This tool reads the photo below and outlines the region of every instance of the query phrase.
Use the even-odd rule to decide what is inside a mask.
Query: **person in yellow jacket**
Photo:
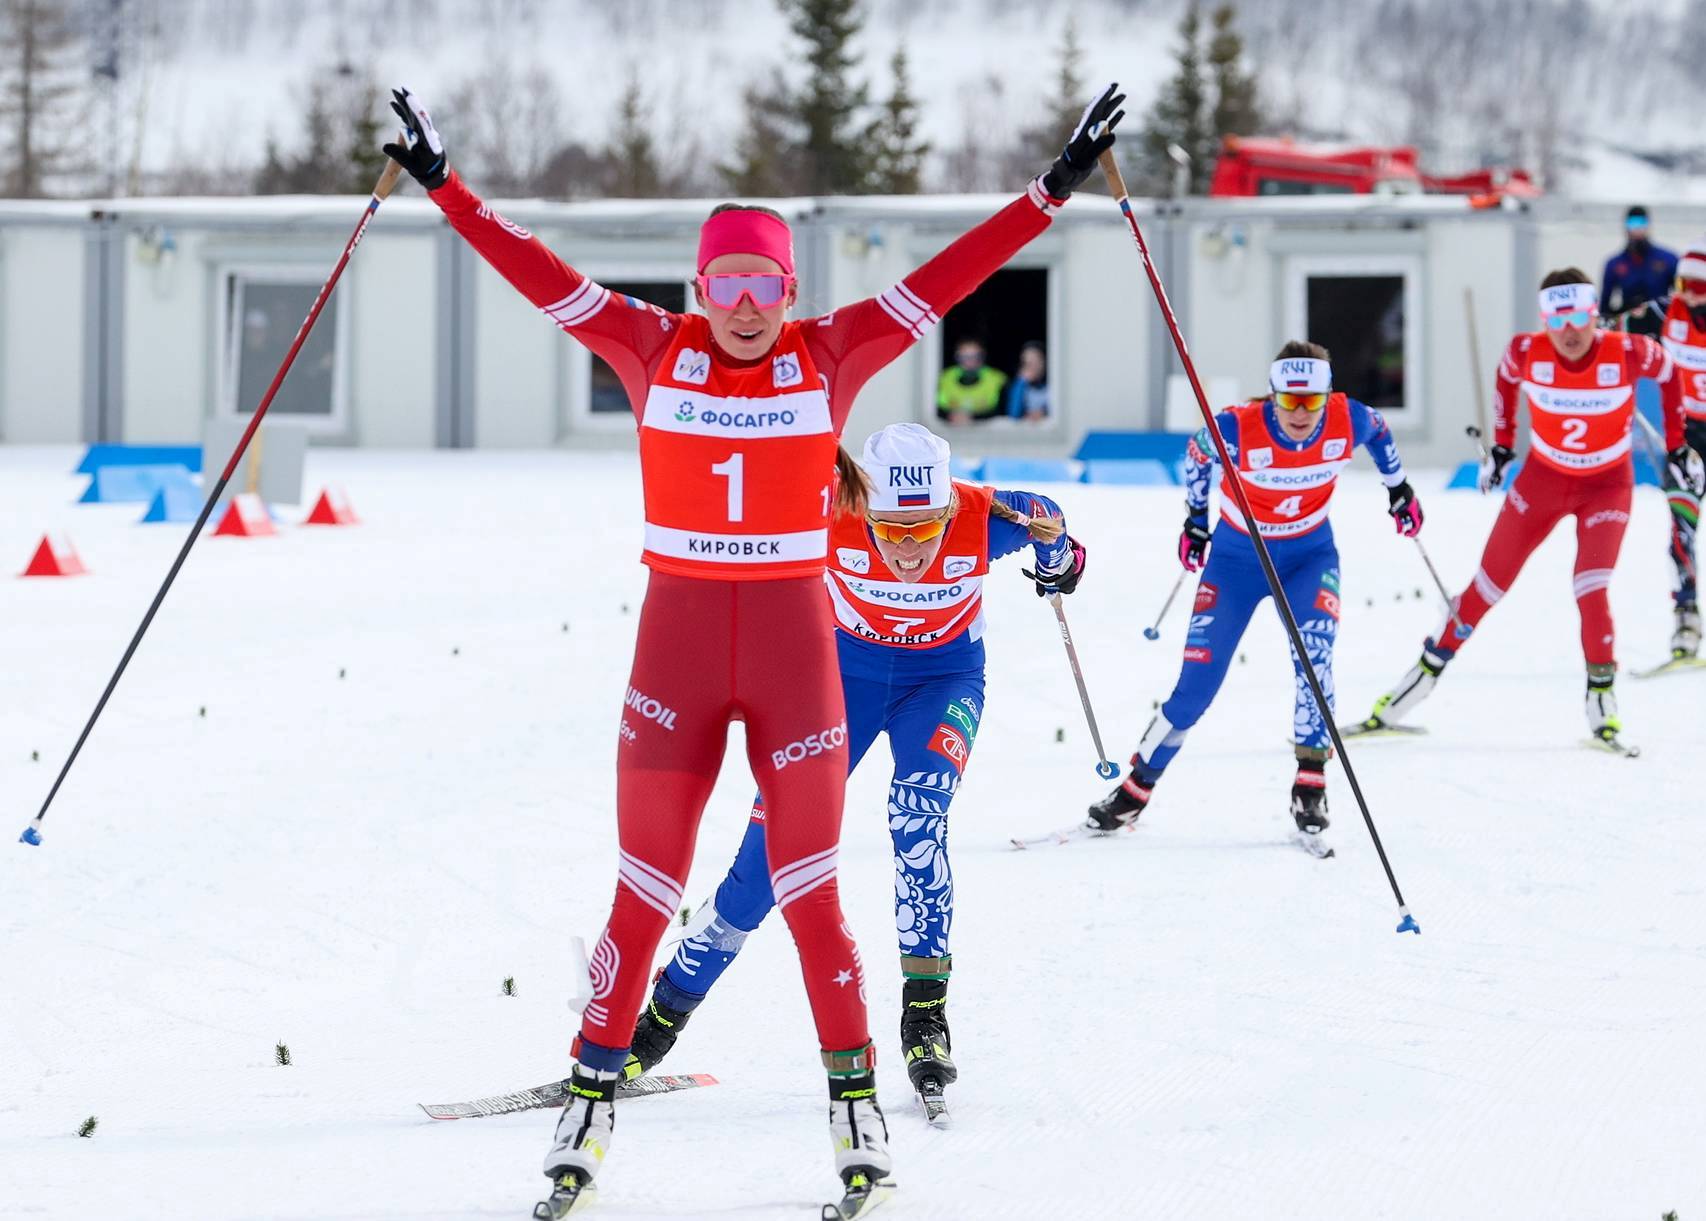
[[[985,349],[979,341],[967,337],[956,344],[954,365],[944,370],[938,381],[937,418],[951,425],[962,425],[971,421],[986,419],[1001,413],[1007,375],[985,364]]]

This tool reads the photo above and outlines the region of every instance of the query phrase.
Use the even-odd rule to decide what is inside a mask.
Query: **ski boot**
[[[1326,844],[1321,834],[1330,826],[1327,810],[1326,780],[1323,769],[1324,760],[1317,762],[1300,759],[1297,773],[1291,791],[1290,810],[1295,822],[1300,846],[1318,858],[1327,858],[1334,855],[1334,850]]]
[[[1145,808],[1153,791],[1139,782],[1136,767],[1137,759],[1134,755],[1132,774],[1106,796],[1088,807],[1086,829],[1105,835],[1129,828]]]
[[[1690,601],[1679,601],[1675,608],[1676,627],[1671,640],[1671,655],[1674,660],[1681,660],[1695,657],[1698,653],[1701,641],[1701,618],[1697,603]]]
[[[1354,734],[1398,733],[1406,730],[1398,723],[1430,695],[1443,671],[1456,652],[1440,648],[1432,638],[1428,638],[1417,662],[1395,687],[1378,698],[1369,717],[1348,730]]]
[[[1633,757],[1639,754],[1638,748],[1629,746],[1621,741],[1621,726],[1614,689],[1615,665],[1589,665],[1585,703],[1586,714],[1593,744],[1613,753]]]
[[[829,1124],[836,1171],[842,1182],[845,1195],[839,1205],[826,1206],[823,1216],[856,1217],[876,1206],[879,1192],[893,1186],[885,1182],[892,1170],[885,1117],[877,1102],[872,1047],[868,1044],[854,1052],[823,1052],[824,1063],[829,1069]]]
[[[693,1011],[675,1009],[663,1003],[655,990],[636,1024],[629,1055],[622,1072],[623,1080],[631,1080],[651,1071],[671,1050]]]
[[[545,1159],[543,1169],[553,1184],[550,1198],[537,1204],[532,1215],[538,1221],[561,1221],[584,1202],[613,1138],[615,1093],[620,1073],[587,1069],[576,1063],[569,1078],[570,1097],[558,1121],[554,1142]]]
[[[900,1031],[906,1069],[912,1085],[925,1109],[927,1120],[934,1124],[946,1124],[947,1110],[943,1094],[944,1087],[957,1079],[957,1069],[950,1056],[951,1040],[945,1009],[948,978],[942,975],[934,978],[907,978],[903,985],[903,1008]]]

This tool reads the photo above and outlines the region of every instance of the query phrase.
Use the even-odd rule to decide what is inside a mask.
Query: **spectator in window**
[[[1031,341],[1022,346],[1017,373],[1009,387],[1006,398],[1006,414],[1012,418],[1032,423],[1045,423],[1051,414],[1051,396],[1046,374],[1045,350],[1041,342]]]
[[[1624,330],[1654,336],[1660,335],[1665,308],[1679,261],[1673,252],[1653,244],[1650,238],[1650,220],[1645,206],[1635,205],[1628,209],[1625,220],[1626,246],[1606,262],[1600,296],[1600,309],[1611,318],[1622,317]]]
[[[1000,413],[1003,404],[1002,395],[1008,379],[1006,374],[987,365],[984,346],[978,340],[967,338],[959,341],[955,348],[955,363],[941,374],[938,385],[937,418],[952,426],[990,418]]]

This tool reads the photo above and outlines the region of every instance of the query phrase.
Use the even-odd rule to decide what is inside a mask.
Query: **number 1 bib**
[[[825,566],[832,481],[837,443],[825,388],[804,346],[799,323],[786,323],[775,347],[764,357],[746,366],[716,358],[706,318],[687,314],[654,377],[640,421],[640,452],[645,509],[645,563],[656,570],[682,576],[729,580],[759,580],[821,575]]]

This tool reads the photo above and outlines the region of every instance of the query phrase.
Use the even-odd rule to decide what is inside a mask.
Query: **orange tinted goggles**
[[[919,543],[929,542],[942,535],[948,523],[948,514],[918,522],[902,523],[884,521],[867,517],[867,523],[872,533],[877,539],[896,545],[909,538]]]
[[[1302,410],[1310,412],[1318,412],[1324,409],[1329,395],[1324,392],[1294,392],[1276,391],[1273,396],[1278,407],[1289,410]]]

